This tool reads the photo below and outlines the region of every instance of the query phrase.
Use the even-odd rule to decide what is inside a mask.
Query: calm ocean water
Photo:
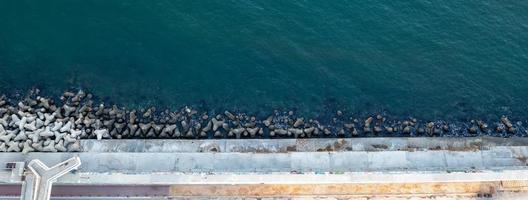
[[[207,1],[142,0],[138,1],[118,0],[2,0],[0,4],[0,92],[9,94],[23,92],[32,87],[38,87],[50,95],[57,94],[71,87],[83,88],[110,102],[131,107],[152,105],[178,107],[186,105],[199,105],[207,109],[238,109],[251,112],[276,108],[289,108],[316,115],[335,109],[342,109],[352,113],[385,111],[393,115],[451,119],[465,119],[469,117],[494,117],[501,114],[528,117],[528,1],[511,0],[499,1],[332,1],[271,0]]]

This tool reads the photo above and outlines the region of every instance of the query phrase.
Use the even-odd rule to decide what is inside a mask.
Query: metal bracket
[[[29,162],[28,166],[27,166],[29,170],[26,175],[22,187],[22,193],[21,200],[49,200],[50,198],[52,185],[58,178],[71,171],[78,168],[81,164],[80,158],[76,156],[71,158],[52,167],[48,167],[38,159],[33,160]]]

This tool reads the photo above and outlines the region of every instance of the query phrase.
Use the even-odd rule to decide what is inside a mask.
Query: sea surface
[[[249,112],[266,112],[275,109],[285,109],[315,116],[338,109],[350,113],[373,113],[382,112],[397,116],[411,116],[429,119],[451,119],[492,118],[505,114],[519,118],[528,118],[528,1],[516,0],[490,1],[441,1],[419,0],[395,1],[350,1],[266,0],[93,0],[1,0],[0,5],[0,92],[9,95],[20,95],[35,86],[51,97],[71,88],[87,90],[105,101],[131,108],[149,106],[177,108],[188,105],[210,110],[228,109]]]

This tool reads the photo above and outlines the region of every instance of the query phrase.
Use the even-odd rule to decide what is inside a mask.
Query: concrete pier
[[[220,140],[82,140],[82,152],[70,153],[0,153],[0,164],[11,162],[27,162],[33,159],[41,159],[46,165],[51,166],[73,156],[79,156],[83,164],[77,170],[58,179],[52,190],[52,198],[72,197],[89,200],[91,195],[119,198],[130,196],[141,198],[154,196],[161,197],[192,197],[203,198],[214,197],[229,198],[233,197],[270,198],[318,197],[351,199],[397,197],[402,199],[415,198],[493,199],[499,197],[523,195],[528,191],[528,140],[524,138],[354,138],[350,139]],[[0,170],[0,193],[6,198],[15,198],[22,180],[13,179],[9,170]]]

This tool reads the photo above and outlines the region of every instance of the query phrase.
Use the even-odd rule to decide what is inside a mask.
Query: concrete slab
[[[456,151],[446,151],[445,154],[446,161],[447,165],[447,169],[463,170],[474,169],[480,169],[484,168],[484,164],[481,151],[466,152]],[[486,166],[489,167],[491,166]]]
[[[214,163],[214,169],[209,171],[226,172],[262,172],[283,171],[287,171],[291,170],[290,154],[283,153],[279,154],[267,154],[245,153],[217,153],[213,155],[214,159],[210,160],[210,162]]]
[[[329,160],[331,169],[338,171],[344,172],[345,171],[357,171],[368,170],[369,164],[368,156],[367,152],[351,151],[346,151],[348,152],[333,153],[329,154],[330,156]]]
[[[407,157],[406,152],[402,151],[385,151],[381,152],[368,152],[368,167],[369,171],[374,171],[399,170],[409,169],[409,164],[407,161]]]
[[[406,152],[406,157],[409,170],[410,169],[414,169],[419,170],[417,169],[426,170],[430,170],[446,168],[447,167],[447,163],[444,151],[417,151],[413,152]]]
[[[83,148],[83,152],[247,152],[268,153],[291,152],[343,151],[399,151],[410,150],[414,151],[435,150],[464,151],[487,150],[491,148],[503,146],[518,147],[528,146],[528,138],[498,138],[486,137],[464,138],[431,138],[421,137],[419,138],[349,138],[345,139],[331,138],[291,139],[222,139],[200,140],[174,140],[170,139],[150,140],[123,139],[119,140],[82,140],[81,145]]]
[[[488,192],[506,188],[510,191],[528,191],[528,167],[526,162],[528,155],[528,146],[525,139],[465,138],[349,138],[345,139],[231,140],[107,140],[103,141],[87,140],[82,142],[84,152],[74,153],[51,153],[33,152],[25,155],[20,153],[0,153],[0,166],[6,162],[27,161],[38,158],[48,165],[53,165],[76,155],[80,157],[83,163],[80,169],[57,180],[59,186],[76,186],[127,185],[150,187],[155,186],[169,186],[176,196],[181,195],[215,194],[222,189],[231,194],[283,191],[290,192],[299,191],[303,194],[317,194],[323,190],[345,194],[355,194],[370,190],[374,193],[410,188],[414,191],[426,192],[439,189],[443,192],[464,188],[469,191]],[[11,172],[0,168],[0,187],[5,184],[19,184],[21,180],[9,179]]]
[[[162,152],[154,153],[150,152],[138,153],[91,153],[87,152],[75,153],[45,153],[37,152],[24,155],[20,153],[0,153],[0,163],[22,161],[26,162],[37,158],[49,165],[65,160],[75,155],[79,155],[84,164],[79,168],[84,171],[99,172],[143,173],[158,172],[288,172],[292,171],[309,172],[374,171],[413,170],[423,171],[432,170],[454,170],[517,169],[523,169],[528,168],[525,160],[527,149],[518,147],[512,148],[494,148],[489,150],[464,152],[460,151],[379,151],[370,152],[364,151],[306,152],[271,153],[217,153],[213,152],[195,153],[172,153]]]
[[[290,166],[291,171],[295,171],[304,172],[308,171],[315,172],[325,172],[330,170],[330,154],[332,153],[326,152],[295,152],[290,154]]]

